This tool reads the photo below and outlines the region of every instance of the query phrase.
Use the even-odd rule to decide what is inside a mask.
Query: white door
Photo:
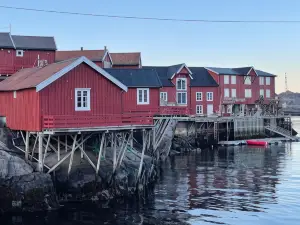
[[[213,114],[213,104],[208,104],[207,107],[207,115],[209,115]]]

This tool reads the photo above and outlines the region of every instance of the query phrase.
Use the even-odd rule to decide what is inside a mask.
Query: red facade
[[[208,109],[208,105],[212,105],[212,112],[215,113],[219,111],[220,101],[220,99],[218,93],[218,87],[191,87],[191,111],[190,111],[192,115],[200,114],[201,115],[205,115],[209,114]],[[207,99],[207,93],[213,93],[213,97],[212,101]],[[196,110],[197,105],[202,107],[202,113],[198,113]],[[201,99],[197,98],[197,94],[195,93],[201,93]]]

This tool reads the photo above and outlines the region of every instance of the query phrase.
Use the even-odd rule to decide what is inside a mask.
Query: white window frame
[[[236,98],[237,96],[237,94],[236,89],[231,89],[231,96],[232,98]]]
[[[149,104],[150,101],[149,96],[150,98],[149,93],[149,88],[137,88],[137,105],[145,105]],[[139,96],[139,92],[142,91],[142,99],[140,102]],[[145,91],[147,92],[146,97],[147,95],[147,99],[145,101],[145,97],[144,93]]]
[[[196,114],[199,115],[203,115],[203,105],[196,105]]]
[[[247,76],[246,75],[244,84],[247,85],[251,85],[251,76]]]
[[[270,85],[270,77],[266,77],[266,81],[265,79],[266,85]]]
[[[13,94],[13,98],[16,99],[17,97],[17,91],[14,91]]]
[[[229,79],[230,81],[229,75],[224,75],[224,84],[229,84]]]
[[[213,92],[207,92],[206,95],[206,100],[209,101],[213,101]],[[209,97],[211,94],[211,98]]]
[[[270,89],[266,89],[266,98],[271,98],[271,94]]]
[[[182,91],[186,91],[187,89],[187,78],[176,78],[176,90]],[[179,89],[178,82],[181,81],[181,86]],[[183,88],[182,86],[182,82],[184,81],[184,85],[185,84]]]
[[[259,77],[259,85],[264,85],[264,77]]]
[[[237,76],[233,75],[231,77],[231,84],[236,84],[236,77]]]
[[[224,97],[230,97],[230,93],[229,88],[225,88],[224,91]],[[227,93],[229,94],[226,94]]]
[[[203,99],[203,93],[201,92],[196,92],[196,101],[202,101]],[[198,99],[198,97],[199,97],[199,98]]]
[[[260,89],[259,94],[260,98],[261,96],[265,97],[264,94],[264,89]]]
[[[177,104],[182,105],[187,105],[187,92],[178,92],[176,94],[176,100]],[[179,98],[180,97],[178,97],[180,93],[181,95],[181,97],[183,93],[185,94],[186,98],[185,99],[185,103],[181,103],[183,102],[179,103],[179,100],[178,102]],[[181,98],[182,101],[182,97]]]
[[[90,91],[92,89],[88,88],[75,88],[75,111],[90,111],[90,102],[91,104]],[[82,107],[78,107],[78,94],[79,90],[81,93],[81,99],[83,96],[83,92],[86,91],[87,91],[87,105],[86,107],[80,106]],[[81,101],[83,102],[82,99]]]
[[[245,89],[245,98],[252,98],[252,89]]]
[[[230,105],[227,105],[227,113],[230,113],[231,115],[232,111],[232,107],[234,106]]]
[[[160,99],[166,102],[168,101],[168,93],[166,92],[160,92]]]
[[[16,57],[23,57],[24,55],[24,51],[22,50],[16,50]],[[20,54],[19,55],[19,53],[20,53]]]

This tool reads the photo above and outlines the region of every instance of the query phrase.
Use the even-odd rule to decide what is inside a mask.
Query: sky
[[[0,32],[10,31],[7,27],[11,24],[12,34],[29,35],[54,36],[59,50],[92,49],[103,49],[105,45],[112,52],[138,51],[142,53],[142,65],[171,65],[185,62],[189,66],[207,66],[232,67],[251,66],[278,75],[276,82],[276,92],[279,93],[285,90],[285,73],[287,73],[288,81],[288,90],[300,93],[300,23],[282,24],[258,23],[253,24],[245,23],[207,23],[137,20],[48,13],[16,10],[0,8]],[[173,18],[182,19],[233,20],[300,20],[300,1],[296,0],[204,0],[153,0],[149,1],[135,0],[78,0],[68,1],[59,0],[43,1],[32,0],[28,1],[6,0],[1,0],[0,5],[61,11],[128,16]]]

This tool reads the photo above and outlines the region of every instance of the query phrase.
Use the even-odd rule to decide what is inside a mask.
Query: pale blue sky
[[[134,51],[142,52],[143,65],[167,65],[185,62],[189,66],[221,66],[225,67],[246,66],[252,66],[278,75],[276,91],[280,92],[284,90],[284,72],[288,73],[288,82],[290,90],[300,92],[300,41],[300,23],[296,24],[231,24],[195,23],[160,21],[150,21],[69,15],[4,9],[0,8],[0,28],[12,24],[12,34],[33,35],[46,35],[55,36],[56,42],[59,49],[78,49],[82,46],[86,49],[102,49],[105,44],[111,52]],[[233,20],[300,20],[300,1],[296,0],[186,0],[153,0],[149,1],[137,0],[89,0],[83,1],[75,0],[71,1],[55,0],[48,1],[34,0],[27,1],[7,0],[1,0],[0,5],[4,5],[52,10],[71,11],[87,13],[150,17],[161,17],[191,19]]]

